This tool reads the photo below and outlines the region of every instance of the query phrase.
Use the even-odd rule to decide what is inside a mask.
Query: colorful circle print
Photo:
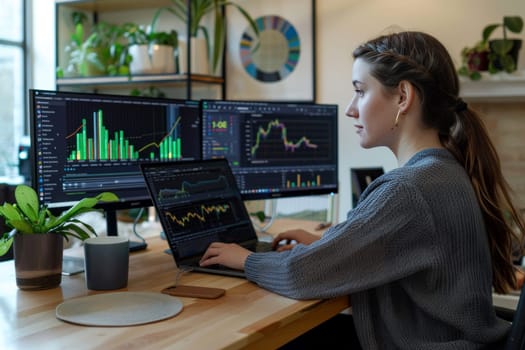
[[[241,38],[240,45],[240,55],[242,64],[247,73],[256,80],[263,82],[277,82],[282,80],[295,70],[300,58],[300,39],[296,30],[293,25],[283,18],[275,15],[258,17],[255,21],[260,34],[258,37],[250,26],[245,30]]]

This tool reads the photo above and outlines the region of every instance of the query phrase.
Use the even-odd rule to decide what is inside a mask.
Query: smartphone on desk
[[[84,259],[80,257],[63,256],[62,269],[62,274],[68,276],[74,275],[77,274],[84,272]]]

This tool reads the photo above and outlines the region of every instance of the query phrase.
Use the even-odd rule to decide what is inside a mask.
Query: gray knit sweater
[[[360,341],[364,349],[476,349],[489,348],[506,337],[510,325],[495,317],[492,305],[491,283],[492,279],[491,260],[482,215],[470,182],[463,168],[448,151],[441,149],[428,149],[418,153],[402,167],[393,170],[372,182],[364,192],[357,206],[348,213],[347,220],[329,229],[320,240],[308,246],[301,244],[286,252],[252,253],[246,260],[245,268],[248,279],[273,292],[295,299],[326,298],[347,295],[351,297],[352,311]]]

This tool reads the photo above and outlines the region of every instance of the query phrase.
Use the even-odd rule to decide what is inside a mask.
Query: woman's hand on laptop
[[[300,243],[306,245],[308,245],[320,239],[320,236],[301,229],[295,229],[286,231],[279,234],[273,239],[272,246],[274,250],[281,251],[289,250],[293,248],[296,244]]]
[[[244,267],[246,259],[252,252],[244,248],[237,244],[229,243],[213,242],[208,248],[199,262],[200,266],[206,266],[220,264],[235,269],[244,270]]]

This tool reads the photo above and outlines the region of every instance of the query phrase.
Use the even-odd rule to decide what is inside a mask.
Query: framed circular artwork
[[[281,16],[273,15],[261,16],[255,20],[259,33],[258,37],[250,26],[243,33],[241,37],[239,51],[242,65],[247,73],[253,78],[261,82],[268,83],[280,81],[284,79],[294,71],[301,57],[301,41],[298,32],[292,24]]]
[[[225,99],[240,100],[283,100],[296,102],[307,101],[315,101],[316,94],[315,73],[315,0],[295,0],[291,1],[275,0],[247,1],[243,5],[244,10],[254,19],[256,30],[251,26],[240,12],[230,9],[226,11],[227,20],[227,42],[225,50],[224,62],[225,94]]]

